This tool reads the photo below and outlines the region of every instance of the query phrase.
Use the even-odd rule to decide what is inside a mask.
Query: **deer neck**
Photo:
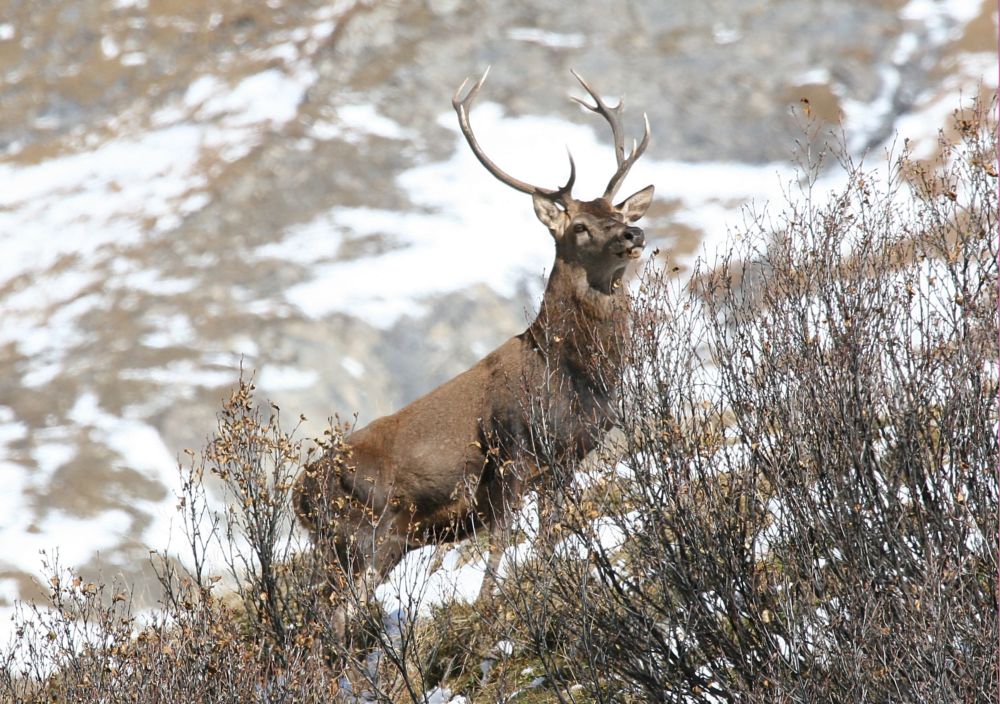
[[[589,376],[603,375],[609,371],[608,365],[616,366],[620,357],[619,346],[626,322],[627,298],[622,285],[620,273],[604,285],[594,286],[585,269],[581,265],[557,259],[548,282],[538,315],[528,330],[539,350],[551,360],[554,356],[570,367]]]

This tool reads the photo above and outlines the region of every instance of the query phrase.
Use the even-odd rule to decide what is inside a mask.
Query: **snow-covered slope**
[[[0,308],[0,606],[38,595],[39,549],[58,549],[64,563],[143,580],[147,546],[165,547],[172,533],[177,455],[210,434],[219,400],[244,366],[256,370],[261,393],[313,420],[306,430],[318,434],[327,415],[360,411],[362,421],[394,408],[465,367],[522,325],[552,258],[551,246],[524,197],[492,181],[465,146],[447,101],[463,75],[496,65],[471,118],[486,149],[510,172],[546,185],[563,181],[567,145],[578,162],[578,193],[599,192],[613,165],[604,127],[564,99],[573,65],[609,95],[628,89],[631,128],[649,110],[655,142],[623,190],[656,184],[658,197],[646,228],[667,262],[686,271],[697,255],[720,246],[744,203],[778,198],[794,173],[784,159],[798,134],[787,110],[804,94],[819,119],[842,118],[850,147],[878,151],[898,131],[928,151],[961,96],[996,89],[995,12],[990,2],[913,0],[875,17],[886,24],[863,64],[855,56],[873,17],[867,3],[844,3],[834,24],[803,17],[797,4],[775,0],[754,14],[734,1],[728,24],[702,9],[666,15],[655,2],[639,4],[648,21],[641,29],[603,18],[599,2],[568,14],[552,7],[528,25],[519,4],[464,12],[446,2],[403,8],[375,3],[270,1],[249,9],[239,2],[174,3],[168,12],[142,0],[67,1],[37,8],[28,3],[0,27]],[[475,592],[468,568],[454,568],[466,592]],[[809,47],[837,45],[844,51],[818,56]],[[778,37],[789,46],[783,55],[770,54]],[[628,49],[615,38],[628,31]]]

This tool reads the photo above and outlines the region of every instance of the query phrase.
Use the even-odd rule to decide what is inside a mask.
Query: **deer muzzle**
[[[625,230],[622,236],[626,244],[626,250],[628,258],[636,258],[640,257],[645,243],[644,231],[640,228],[635,226],[628,226]]]

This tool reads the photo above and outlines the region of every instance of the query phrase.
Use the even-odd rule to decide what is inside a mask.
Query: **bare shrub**
[[[297,533],[289,495],[293,479],[318,451],[336,463],[348,460],[343,427],[333,423],[324,438],[307,443],[282,427],[278,407],[256,403],[252,381],[241,378],[219,413],[217,429],[201,453],[190,453],[180,468],[178,507],[187,544],[183,561],[165,551],[150,556],[161,587],[158,609],[136,612],[128,585],[87,581],[57,564],[45,565],[51,587],[48,604],[21,605],[14,641],[0,653],[0,701],[136,702],[191,701],[327,702],[338,695],[341,701],[407,702],[433,700],[437,685],[455,673],[443,655],[450,610],[439,609],[428,619],[418,590],[398,593],[399,608],[387,613],[368,583],[329,584],[329,553],[313,547]],[[349,623],[337,623],[338,606],[348,605]],[[209,497],[221,493],[222,510]]]
[[[649,269],[631,297],[633,325],[621,343],[624,373],[607,385],[618,389],[615,436],[580,464],[558,449],[559,424],[542,388],[524,397],[534,461],[549,470],[535,500],[509,527],[504,558],[489,560],[476,540],[464,549],[499,572],[492,600],[473,605],[429,595],[405,578],[399,587],[346,577],[333,549],[299,540],[288,500],[293,478],[321,451],[333,467],[351,462],[339,423],[313,448],[282,428],[278,408],[255,403],[253,384],[243,379],[223,406],[215,434],[181,469],[179,504],[190,555],[153,557],[163,590],[160,610],[136,614],[127,585],[93,583],[52,564],[49,605],[22,606],[15,641],[0,653],[0,702],[289,701],[445,702],[454,693],[475,701],[639,702],[986,701],[997,688],[997,214],[994,123],[981,105],[956,115],[956,143],[943,141],[937,163],[917,162],[903,149],[879,175],[842,156],[843,184],[823,193],[822,158],[805,154],[800,182],[780,214],[751,213],[728,254],[686,286]],[[314,522],[337,521],[337,507],[318,500]],[[436,559],[429,548],[408,562],[433,572]],[[208,496],[221,488],[227,508],[216,513]],[[608,374],[597,358],[593,374]]]
[[[48,604],[21,605],[14,641],[1,654],[0,701],[136,702],[169,701],[325,701],[339,690],[339,671],[329,667],[322,648],[325,609],[313,585],[320,571],[312,551],[299,549],[292,531],[287,492],[304,454],[301,440],[282,430],[275,407],[267,415],[253,402],[253,384],[242,379],[220,411],[218,428],[204,451],[181,466],[178,505],[190,553],[184,563],[164,551],[151,557],[162,590],[159,609],[136,613],[127,585],[93,583],[56,565],[44,566],[52,584]],[[229,503],[224,513],[216,513],[208,500],[206,477],[215,477]],[[221,556],[230,578],[208,572]]]
[[[915,162],[905,150],[889,158],[881,176],[842,156],[843,185],[830,194],[820,192],[820,159],[804,157],[801,183],[778,217],[752,213],[724,259],[685,289],[648,275],[637,295],[619,421],[624,433],[624,455],[619,465],[592,468],[562,492],[564,540],[537,544],[531,560],[543,567],[522,566],[508,596],[562,701],[576,699],[568,684],[578,681],[595,701],[986,701],[997,690],[997,439],[996,435],[997,223],[994,122],[986,105],[956,114],[957,143],[942,142],[941,156],[934,164]]]

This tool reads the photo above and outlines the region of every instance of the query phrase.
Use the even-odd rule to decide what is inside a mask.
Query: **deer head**
[[[614,106],[608,106],[578,73],[572,72],[594,101],[593,105],[579,98],[573,98],[587,109],[600,115],[609,123],[613,136],[617,167],[602,196],[590,201],[578,200],[571,196],[576,174],[573,158],[569,154],[570,172],[567,182],[556,190],[535,186],[512,177],[497,166],[480,147],[469,122],[469,108],[483,85],[489,72],[488,67],[482,77],[473,85],[464,98],[460,97],[469,79],[462,83],[452,101],[459,118],[460,127],[476,157],[498,180],[517,190],[532,195],[535,214],[548,229],[555,241],[557,262],[583,268],[592,287],[607,293],[619,282],[628,261],[641,255],[645,242],[643,230],[633,224],[643,216],[652,201],[654,188],[651,184],[615,205],[613,201],[618,190],[631,168],[648,146],[650,135],[649,121],[644,113],[645,130],[641,142],[633,142],[631,150],[626,154],[620,115],[623,109],[623,100]]]

